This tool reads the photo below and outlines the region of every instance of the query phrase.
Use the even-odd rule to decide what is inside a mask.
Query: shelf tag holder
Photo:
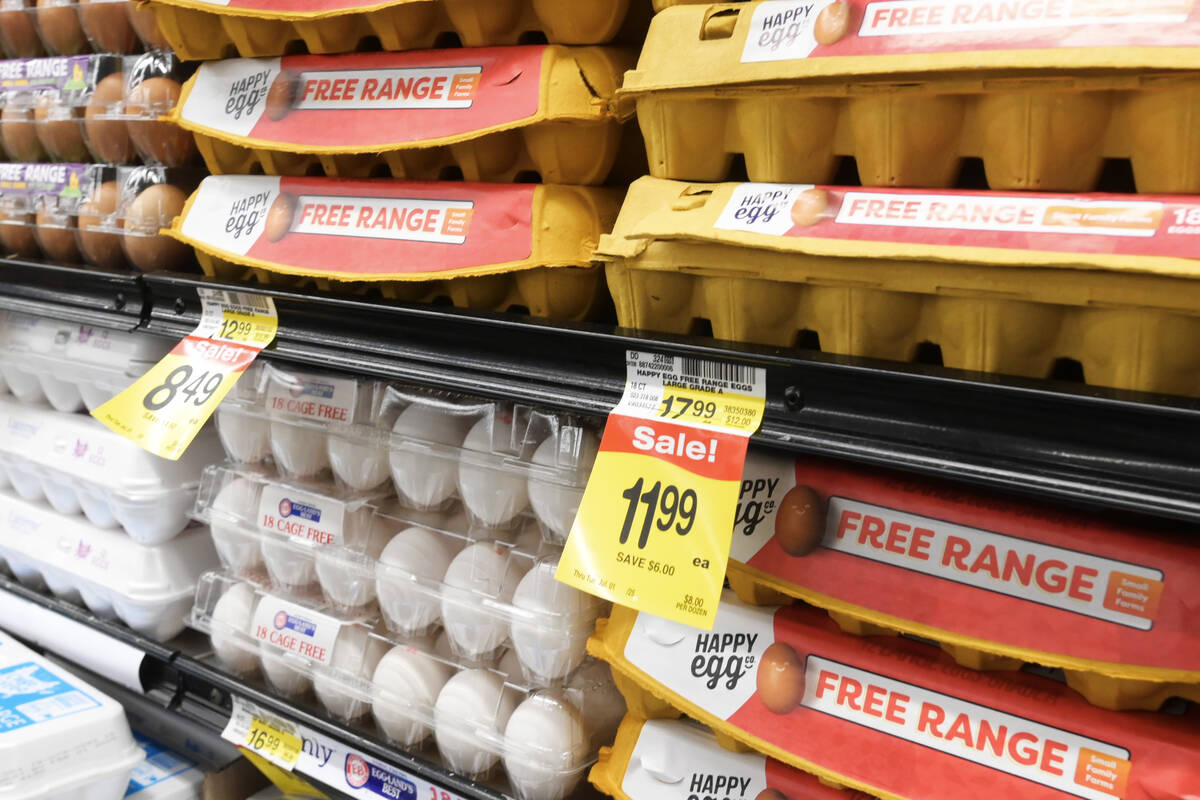
[[[268,713],[252,702],[235,695],[233,699],[233,710],[229,721],[222,732],[222,738],[288,772],[294,769],[303,748],[302,738],[296,725],[275,715]]]

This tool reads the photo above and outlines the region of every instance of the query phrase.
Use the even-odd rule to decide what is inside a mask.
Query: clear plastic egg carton
[[[12,312],[0,313],[0,374],[14,396],[23,403],[34,404],[47,403],[61,412],[91,411],[127,387],[172,348],[169,342],[153,337]]]
[[[562,800],[581,782],[600,746],[610,743],[625,707],[606,664],[588,660],[562,687],[540,690],[522,681],[510,657],[480,664],[456,658],[445,642],[432,637],[403,639],[388,635],[373,616],[345,616],[317,601],[290,599],[227,574],[211,573],[202,577],[189,625],[210,635],[215,656],[226,669],[245,677],[260,671],[274,691],[297,697],[312,691],[326,712],[344,722],[373,718],[380,732],[395,745],[410,751],[431,744],[449,769],[476,779],[505,776],[518,800]]]
[[[200,574],[219,564],[207,529],[195,527],[169,541],[151,546],[140,545],[118,531],[98,527],[81,517],[65,517],[44,504],[28,501],[9,493],[0,493],[0,553],[14,576],[22,583],[36,589],[46,588],[60,598],[87,606],[96,616],[121,619],[130,628],[162,642],[182,632]]]
[[[6,253],[29,258],[45,257],[55,262],[78,263],[81,259],[76,240],[76,221],[82,201],[102,179],[103,166],[81,163],[0,163],[0,245]]]
[[[48,55],[76,55],[94,51],[98,53],[134,53],[144,49],[163,49],[168,45],[158,28],[154,14],[139,7],[137,0],[0,0],[0,47],[9,58],[30,58]]]
[[[575,418],[533,407],[346,376],[300,371],[266,363],[255,380],[244,379],[218,411],[218,426],[230,458],[251,464],[271,457],[282,474],[308,479],[331,473],[338,482],[362,490],[378,487],[391,477],[401,502],[420,510],[445,510],[459,502],[476,522],[491,528],[523,529],[530,518],[538,521],[548,542],[563,543],[569,533],[598,448],[597,428]]]
[[[202,431],[179,461],[172,461],[155,456],[86,415],[69,414],[42,407],[23,405],[9,398],[0,398],[0,467],[17,495],[32,502],[44,500],[60,515],[85,515],[90,523],[101,528],[122,528],[129,537],[141,545],[153,545],[169,540],[187,527],[204,466],[219,459],[220,447],[211,430]]]

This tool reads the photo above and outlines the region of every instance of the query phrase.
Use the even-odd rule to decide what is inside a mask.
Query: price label
[[[273,340],[277,329],[277,316],[272,298],[259,295],[200,289],[203,310],[200,324],[167,355],[128,388],[92,412],[102,423],[156,455],[172,460],[180,457],[220,403],[261,350]]]
[[[300,757],[303,744],[296,725],[263,710],[250,701],[233,696],[233,712],[228,723],[222,733],[222,738],[246,750],[287,771],[292,771]]]
[[[627,358],[627,381],[622,400],[610,415],[593,469],[555,576],[560,581],[621,604],[701,628],[712,629],[723,585],[748,438],[761,422],[765,401],[765,372],[759,368],[630,351]]]

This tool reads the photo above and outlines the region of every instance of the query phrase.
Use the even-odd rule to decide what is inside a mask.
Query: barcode
[[[261,295],[244,293],[226,292],[226,302],[231,305],[247,307],[259,312],[269,312],[270,306],[267,296]]]
[[[681,357],[681,372],[685,377],[712,379],[733,383],[750,384],[754,382],[755,372],[753,367],[689,357]]]

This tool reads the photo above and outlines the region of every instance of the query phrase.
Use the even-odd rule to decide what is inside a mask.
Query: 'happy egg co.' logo
[[[370,777],[370,770],[366,762],[359,756],[352,754],[347,754],[345,766],[345,775],[347,783],[353,788],[360,788],[366,785]]]

